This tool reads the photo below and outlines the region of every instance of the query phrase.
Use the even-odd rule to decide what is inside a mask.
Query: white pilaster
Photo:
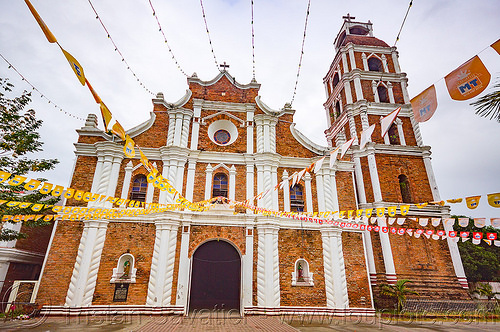
[[[283,197],[284,207],[284,211],[289,212],[291,211],[290,204],[290,188],[288,172],[285,170],[284,169],[282,177],[282,181],[284,181],[283,190]]]
[[[191,142],[191,147],[190,145],[191,150],[197,150],[198,146],[199,134],[200,124],[201,108],[201,104],[196,101],[193,102],[193,106],[194,116],[192,125]]]
[[[108,222],[104,220],[84,220],[84,226],[72,275],[65,302],[65,306],[76,307],[91,305],[97,279],[97,274],[99,269],[102,250],[104,245]]]
[[[352,104],[353,102],[352,97],[352,93],[350,83],[349,81],[344,81],[344,86],[346,101],[347,104]]]
[[[370,175],[374,197],[374,201],[377,202],[381,202],[382,200],[382,196],[379,179],[374,152],[372,151],[371,150],[367,156]]]
[[[171,146],[174,144],[175,128],[175,113],[171,111],[168,112],[169,118],[169,124],[167,134],[167,146]]]
[[[248,165],[247,163],[246,168],[246,200],[250,199],[254,197],[254,165]]]
[[[249,154],[253,154],[254,152],[254,130],[253,125],[254,115],[254,111],[252,108],[251,110],[247,110],[247,153]]]
[[[180,248],[179,263],[179,267],[177,288],[176,301],[176,305],[180,305],[186,308],[188,303],[189,277],[189,271],[191,264],[191,260],[188,256],[189,245],[190,231],[191,226],[189,222],[183,222],[181,230],[182,231]]]
[[[379,233],[382,250],[384,265],[386,272],[386,276],[388,284],[395,284],[397,280],[391,245],[389,237],[389,233],[385,233],[381,231]],[[377,218],[377,222],[380,227],[387,227],[386,220],[385,216],[382,218]]]
[[[318,208],[318,212],[322,212],[326,211],[325,204],[325,194],[323,176],[323,172],[320,170],[315,176],[316,182],[317,194]]]
[[[173,145],[176,146],[181,146],[181,141],[183,122],[183,114],[181,113],[176,113],[175,116],[175,123],[174,140]]]
[[[398,52],[397,52],[395,47],[393,47],[391,51],[392,58],[396,74],[397,73],[401,73],[401,71],[398,58]]]
[[[385,73],[388,73],[389,71],[387,62],[387,58],[386,58],[385,54],[382,54],[381,58],[382,60],[383,69]]]
[[[207,200],[211,197],[212,191],[212,175],[213,169],[211,165],[209,164],[208,164],[205,171],[206,175],[205,192],[205,198],[203,199]]]
[[[362,55],[363,69],[365,71],[369,71],[369,68],[366,55],[363,51]]]
[[[406,143],[403,128],[403,123],[401,119],[400,118],[396,118],[395,122],[397,126],[398,134],[400,142],[400,145],[405,146],[406,146]]]
[[[235,196],[236,178],[236,169],[234,165],[232,165],[229,171],[229,180],[228,197],[229,199],[234,201],[235,200]]]
[[[311,176],[307,171],[304,176],[305,187],[306,195],[306,211],[308,212],[312,212],[314,211],[313,207],[312,192],[311,180],[312,178]]]
[[[243,306],[252,306],[253,288],[253,244],[254,238],[253,231],[254,233],[253,227],[247,225],[246,230],[246,241],[245,254],[242,259],[242,284],[243,292],[242,301]]]
[[[376,103],[379,103],[380,101],[377,89],[377,83],[376,81],[372,81],[372,90],[374,97],[374,99]]]
[[[169,173],[169,165],[168,167],[169,161],[162,158],[163,162],[162,172],[162,176],[167,179],[168,179]],[[167,202],[168,192],[165,190],[160,190],[159,197],[159,204],[167,204]]]
[[[196,167],[196,161],[194,160],[189,160],[188,165],[187,179],[186,186],[186,199],[192,202],[193,201],[194,189],[194,183]]]
[[[387,87],[388,91],[389,101],[390,103],[394,104],[395,102],[393,91],[393,86],[391,82],[387,82]]]
[[[96,193],[97,192],[100,181],[101,176],[102,174],[102,170],[104,162],[104,156],[98,156],[98,157],[94,174],[91,190],[92,193]]]
[[[363,100],[364,98],[361,84],[360,77],[359,73],[354,75],[354,83],[356,95],[356,101]]]
[[[327,301],[327,307],[332,308],[344,309],[349,307],[347,288],[347,284],[342,246],[342,242],[341,231],[336,229],[321,229],[323,251],[325,284]]]
[[[430,151],[425,151],[423,155],[423,159],[425,167],[432,193],[434,202],[435,201],[441,201],[440,196],[436,180],[434,174],[431,162]]]
[[[177,230],[178,226],[176,222],[165,220],[156,220],[156,234],[148,288],[146,305],[157,306],[167,306],[171,304],[172,289],[173,275],[177,237]]]
[[[349,70],[348,66],[347,57],[345,52],[342,52],[341,56],[342,60],[343,68],[343,72],[344,74],[348,72]]]
[[[278,227],[270,224],[257,224],[258,247],[257,270],[257,305],[263,307],[278,307],[280,303],[279,264],[278,247]]]
[[[129,161],[126,166],[124,170],[125,170],[125,173],[123,181],[121,196],[120,197],[125,200],[128,196],[129,191],[131,182],[132,173],[133,169],[133,165],[132,161]]]

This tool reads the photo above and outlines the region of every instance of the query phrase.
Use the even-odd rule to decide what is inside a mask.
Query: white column
[[[229,180],[228,197],[229,199],[234,201],[235,200],[235,196],[236,178],[236,169],[234,165],[232,165],[229,171]]]
[[[258,194],[264,191],[264,170],[262,165],[257,165],[257,194]],[[264,202],[262,199],[258,199],[257,201],[257,205],[258,207],[262,207],[264,206]]]
[[[326,211],[325,196],[325,191],[323,177],[323,173],[321,169],[315,176],[316,180],[317,195],[318,205],[318,212],[322,212]]]
[[[347,104],[351,104],[353,103],[352,96],[351,88],[350,83],[349,81],[344,81],[344,86],[346,101]]]
[[[246,199],[248,200],[254,197],[254,165],[246,165]]]
[[[363,234],[363,238],[365,250],[365,255],[367,262],[367,266],[371,285],[376,285],[377,283],[377,276],[374,258],[373,247],[371,239],[371,236],[369,231],[363,231],[362,236]]]
[[[440,196],[436,180],[434,174],[431,162],[430,151],[425,151],[423,155],[423,159],[425,167],[432,193],[434,202],[435,201],[441,201]]]
[[[354,51],[352,46],[350,46],[348,51],[349,53],[349,58],[351,66],[351,71],[357,68],[355,58]]]
[[[392,47],[391,50],[393,63],[395,70],[396,73],[400,73],[401,71],[399,64],[398,56],[398,52],[397,52],[395,47]]]
[[[198,144],[199,135],[200,123],[201,109],[201,105],[195,101],[193,104],[194,115],[192,127],[191,140],[191,147],[190,145],[191,150],[197,150]]]
[[[337,188],[335,171],[332,171],[330,175],[330,180],[332,197],[333,209],[333,211],[339,211],[338,195]]]
[[[85,220],[83,230],[73,271],[64,306],[77,307],[91,306],[97,278],[97,274],[100,266],[101,255],[105,240],[108,222],[104,220]]]
[[[2,289],[5,282],[6,274],[7,274],[10,263],[9,261],[0,260],[0,289]]]
[[[343,70],[344,74],[348,72],[349,70],[348,66],[347,57],[345,52],[342,52],[341,57],[342,58]]]
[[[417,146],[423,146],[423,141],[419,126],[419,124],[415,119],[413,113],[414,112],[410,112],[410,119],[414,133],[417,144]]]
[[[183,222],[181,230],[182,231],[180,249],[178,278],[176,300],[176,305],[184,306],[186,311],[188,303],[189,283],[189,272],[191,264],[191,260],[188,256],[189,245],[190,231],[190,222]]]
[[[174,140],[173,145],[176,146],[181,146],[181,141],[183,122],[183,115],[182,113],[178,113],[176,114],[175,115],[175,123]]]
[[[305,187],[306,195],[306,212],[313,212],[314,210],[313,205],[312,194],[311,179],[312,179],[310,174],[307,171],[304,176]]]
[[[274,189],[278,184],[277,166],[272,166],[271,168],[272,188],[273,188],[271,193],[272,195],[272,209],[277,211],[278,209],[279,211],[279,203],[278,196],[279,190],[274,190]]]
[[[362,204],[366,203],[366,195],[364,185],[362,170],[360,159],[358,156],[354,157],[355,175],[356,186],[358,195],[359,201]]]
[[[193,201],[194,189],[194,185],[196,166],[196,161],[194,160],[189,160],[188,163],[188,167],[186,187],[186,194],[185,198],[190,201],[192,202]]]
[[[406,104],[410,103],[410,100],[407,89],[407,79],[405,78],[400,81],[403,97],[404,103]]]
[[[173,276],[177,238],[177,231],[178,225],[174,222],[163,220],[156,220],[156,234],[148,287],[146,305],[155,306],[169,306],[171,303]]]
[[[365,71],[369,71],[369,68],[366,55],[363,51],[362,55],[363,69]]]
[[[210,198],[212,193],[212,175],[213,169],[211,165],[209,164],[208,164],[205,171],[206,175],[205,192],[205,197],[204,199],[206,200]]]
[[[288,172],[285,170],[284,169],[282,177],[282,181],[284,181],[283,190],[283,197],[284,207],[284,211],[289,212],[291,211],[290,206],[290,188]]]
[[[253,290],[253,244],[254,238],[253,231],[253,227],[247,225],[246,230],[246,243],[245,254],[242,259],[242,281],[243,295],[242,297],[243,307],[248,306],[252,306]]]
[[[377,103],[381,102],[380,101],[377,89],[377,85],[376,81],[372,81],[372,90],[374,97],[374,101]]]
[[[183,117],[181,138],[181,142],[180,146],[184,148],[187,148],[188,144],[189,130],[189,126],[191,119],[191,115],[189,114],[184,114]]]
[[[254,152],[254,130],[253,125],[254,115],[254,111],[252,108],[251,110],[247,110],[247,138],[247,153],[249,154],[253,154]]]
[[[271,148],[270,131],[269,121],[265,121],[263,127],[263,131],[264,147],[264,151],[262,152],[271,152]]]
[[[451,238],[447,236],[447,241],[452,261],[457,278],[460,285],[465,289],[469,288],[466,275],[465,274],[460,254],[457,243]],[[449,231],[453,231],[452,225],[447,223],[443,221],[444,228],[447,234],[449,234]]]
[[[385,54],[382,54],[381,59],[382,59],[383,69],[385,73],[388,73],[389,71],[387,62],[387,58],[386,58]]]
[[[182,194],[183,185],[184,177],[185,166],[186,162],[185,160],[178,160],[177,163],[177,167],[175,183],[175,188]]]
[[[354,83],[356,95],[356,101],[358,101],[364,99],[359,73],[355,73],[357,74],[353,75],[354,79]]]
[[[98,156],[95,170],[92,184],[91,191],[92,193],[96,193],[97,192],[101,177],[102,173],[102,170],[104,162],[104,156]]]
[[[349,303],[347,289],[347,284],[342,246],[342,242],[341,231],[336,229],[322,229],[321,232],[322,237],[323,255],[324,267],[325,285],[327,301],[327,307],[331,308],[344,309],[349,307]]]
[[[16,232],[20,232],[23,222],[19,222],[13,223],[9,222],[5,222],[4,221],[3,226],[4,227],[0,226],[0,229],[11,230]],[[17,238],[13,240],[9,241],[0,241],[0,248],[14,248],[17,242]],[[0,279],[0,280],[4,280],[2,279]]]
[[[379,179],[376,163],[375,156],[373,151],[370,151],[368,155],[367,156],[372,187],[375,202],[381,202],[382,200],[382,196]]]
[[[263,190],[273,189],[272,184],[272,177],[271,166],[269,165],[264,165],[263,180]],[[273,209],[273,201],[272,192],[269,192],[267,195],[263,196],[263,207],[267,208],[268,209]]]
[[[405,146],[406,146],[406,143],[403,128],[403,123],[401,119],[397,118],[395,122],[396,122],[398,133],[399,138],[400,142],[400,145]]]
[[[163,158],[162,159],[163,163],[162,172],[162,176],[167,179],[168,179],[169,173],[169,165],[168,167],[169,161]],[[159,197],[159,204],[167,204],[167,202],[168,192],[165,190],[160,190]]]
[[[266,224],[257,224],[258,247],[257,270],[257,305],[261,307],[279,307],[280,303],[279,265],[278,246],[278,232],[279,228],[277,226]]]
[[[168,114],[169,118],[169,122],[167,136],[167,146],[171,146],[174,144],[175,126],[175,113],[171,111],[169,111]]]
[[[122,199],[126,199],[128,197],[128,193],[130,188],[132,173],[133,169],[133,165],[132,161],[129,161],[126,166],[125,169],[125,173],[123,181],[121,196]]]
[[[389,237],[389,233],[385,233],[381,231],[379,233],[383,256],[386,273],[387,282],[390,284],[395,284],[397,280],[391,245]],[[377,218],[377,222],[380,227],[387,227],[386,220],[385,216],[382,218]]]
[[[388,91],[389,101],[390,103],[394,104],[395,102],[393,91],[393,86],[391,82],[387,82],[387,87]]]

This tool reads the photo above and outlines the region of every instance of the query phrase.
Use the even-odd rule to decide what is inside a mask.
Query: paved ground
[[[227,317],[199,317],[195,318],[174,316],[153,317],[145,316],[100,316],[96,317],[50,317],[43,320],[12,321],[0,322],[0,331],[29,331],[38,332],[61,331],[97,331],[101,332],[128,331],[180,331],[190,331],[217,332],[221,331],[242,332],[250,331],[301,332],[327,332],[335,331],[350,332],[377,331],[375,330],[394,332],[407,331],[411,330],[420,332],[469,331],[500,331],[500,322],[457,321],[449,321],[445,322],[429,320],[423,321],[393,321],[372,317],[359,319],[354,317],[349,318],[331,318],[320,321],[318,319],[288,318],[265,316]]]

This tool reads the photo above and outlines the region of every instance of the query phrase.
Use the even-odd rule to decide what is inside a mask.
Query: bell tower
[[[424,146],[418,123],[414,119],[407,88],[408,79],[399,66],[397,49],[374,36],[372,23],[355,21],[355,17],[348,15],[343,17],[344,22],[334,41],[335,57],[323,81],[325,86],[327,99],[324,105],[327,117],[328,128],[325,132],[328,144],[332,149],[354,137],[351,153],[343,157],[352,160],[354,170],[358,204],[358,209],[366,209],[436,201],[441,200],[432,168],[430,146]],[[426,241],[428,257],[419,257],[412,262],[404,259],[401,252],[403,237],[398,238],[383,232],[372,234],[365,232],[364,239],[368,247],[367,258],[372,285],[382,282],[394,283],[399,279],[407,279],[414,280],[424,276],[419,269],[427,269],[428,277],[438,272],[436,266],[438,259],[430,258],[438,249],[432,242]],[[456,285],[467,286],[466,280],[458,250],[455,242],[449,241],[449,250],[442,259],[452,260],[454,269],[450,276]],[[449,207],[431,204],[419,210],[413,204],[407,216],[443,218],[449,216]],[[398,108],[402,108],[386,135],[382,138],[380,122],[382,118]],[[363,149],[360,148],[361,133],[374,123],[375,128],[371,138]],[[408,218],[404,227],[416,228],[415,221]],[[379,227],[387,226],[386,218],[378,218]],[[423,240],[410,238],[403,247],[415,248],[409,241]]]

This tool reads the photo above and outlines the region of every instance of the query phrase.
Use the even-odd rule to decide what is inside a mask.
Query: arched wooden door
[[[237,250],[230,244],[224,241],[213,240],[202,244],[194,253],[192,257],[192,267],[190,297],[189,308],[190,311],[203,309],[223,309],[227,310],[234,309],[240,310],[240,291],[241,269],[241,259]]]

